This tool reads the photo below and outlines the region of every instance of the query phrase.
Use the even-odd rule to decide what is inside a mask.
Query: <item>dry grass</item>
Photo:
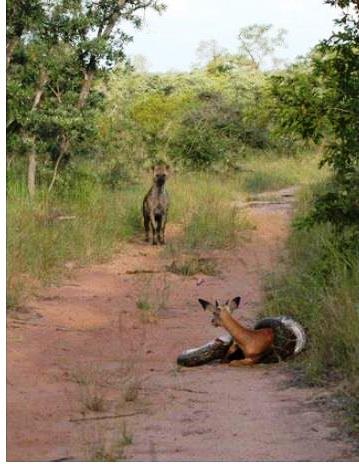
[[[105,399],[99,391],[98,390],[97,392],[95,387],[91,388],[88,388],[82,400],[82,403],[86,410],[94,412],[103,412],[105,409]]]
[[[180,256],[174,259],[171,264],[166,267],[166,271],[176,274],[187,276],[192,276],[200,273],[205,275],[214,276],[220,274],[216,263],[213,259],[201,257],[195,254],[191,255]]]
[[[133,435],[128,431],[126,422],[122,422],[122,424],[116,429],[110,434],[103,431],[97,431],[93,435],[91,442],[89,442],[87,452],[89,461],[96,462],[117,462],[126,460],[125,448],[133,443]]]
[[[165,272],[160,274],[141,276],[139,284],[140,291],[140,295],[136,302],[136,306],[140,311],[140,316],[143,323],[151,323],[158,322],[160,312],[166,309],[170,297],[171,287],[168,277]]]

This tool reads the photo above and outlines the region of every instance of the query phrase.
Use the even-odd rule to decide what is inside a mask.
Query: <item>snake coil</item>
[[[264,354],[260,362],[265,363],[274,363],[298,355],[306,347],[307,337],[304,328],[296,321],[288,316],[279,316],[277,317],[268,317],[261,320],[256,323],[254,329],[272,328],[274,332],[274,341],[272,350]],[[225,334],[199,347],[186,350],[177,357],[177,364],[183,366],[190,367],[202,365],[210,362],[236,359],[240,359],[244,357],[240,348],[234,353],[227,356],[228,351],[232,344],[233,340],[232,336]]]

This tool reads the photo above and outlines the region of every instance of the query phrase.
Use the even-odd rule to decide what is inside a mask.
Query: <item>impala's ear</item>
[[[207,309],[212,309],[213,307],[213,305],[209,302],[200,298],[201,299],[198,299],[199,302],[205,311]]]
[[[238,309],[241,299],[241,298],[242,297],[238,296],[231,300],[231,301],[229,305],[229,309],[233,312],[234,310]]]

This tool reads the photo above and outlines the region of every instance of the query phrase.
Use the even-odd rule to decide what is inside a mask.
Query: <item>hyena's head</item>
[[[153,171],[154,180],[155,184],[159,186],[163,186],[165,184],[166,180],[169,176],[170,168],[168,165],[164,164],[159,164],[154,166]]]
[[[222,320],[223,312],[227,312],[231,313],[238,308],[241,300],[241,297],[238,296],[230,301],[228,300],[224,305],[220,305],[216,299],[215,305],[205,300],[201,299],[198,300],[204,310],[210,310],[212,313],[212,317],[211,322],[213,326],[218,327],[222,327]]]

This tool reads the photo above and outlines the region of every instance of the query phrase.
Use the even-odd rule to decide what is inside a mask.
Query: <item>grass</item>
[[[142,296],[136,301],[136,307],[140,310],[141,320],[146,323],[150,323],[157,322],[159,309],[155,304],[148,299],[148,297]]]
[[[222,200],[214,197],[208,197],[208,203],[205,204],[194,213],[188,223],[185,223],[184,230],[184,242],[186,246],[191,249],[202,248],[223,248],[236,245],[239,241],[240,237],[237,232],[250,228],[250,224],[244,215],[243,211],[239,211],[235,206],[226,205]]]
[[[208,258],[203,258],[196,255],[186,256],[178,258],[172,261],[170,265],[166,267],[166,270],[173,273],[186,276],[192,276],[201,273],[206,275],[213,276],[218,275],[219,271],[218,271],[216,263],[212,259]]]
[[[238,179],[235,175],[231,176],[227,174],[217,174],[202,172],[194,172],[190,173],[181,173],[168,180],[168,189],[171,195],[170,221],[177,223],[188,223],[193,213],[202,207],[205,203],[209,203],[214,198],[221,201],[222,205],[227,204],[236,199],[241,193],[238,183]]]
[[[88,188],[81,189],[81,184],[74,194],[67,192],[60,197],[50,197],[41,190],[33,202],[13,186],[8,196],[7,223],[7,273],[8,307],[15,308],[20,305],[34,287],[40,284],[47,284],[67,272],[66,262],[74,261],[81,265],[94,261],[101,261],[110,257],[123,241],[127,240],[142,229],[140,207],[143,193],[141,188],[135,187],[122,192],[113,192],[106,190],[99,185],[95,184]],[[61,216],[72,217],[62,221]]]
[[[79,398],[82,408],[82,413],[86,413],[87,411],[96,412],[103,412],[106,408],[106,403],[105,398],[102,392],[103,383],[105,382],[105,377],[104,379],[105,372],[97,366],[90,366],[86,367],[79,367],[73,370],[70,377],[71,381],[77,384],[79,388]]]
[[[95,393],[88,393],[85,398],[84,396],[83,402],[83,406],[88,410],[94,412],[101,412],[105,410],[105,400],[103,396],[97,392],[93,392]]]
[[[142,283],[140,281],[141,293],[136,302],[136,306],[140,311],[140,315],[143,322],[148,323],[152,323],[158,321],[160,311],[166,309],[170,297],[171,287],[165,272],[163,274],[155,276],[151,275],[151,276],[142,277]]]
[[[277,190],[297,184],[297,177],[291,173],[287,172],[280,172],[272,171],[266,172],[263,168],[258,170],[251,173],[247,173],[244,177],[242,181],[244,190],[251,193],[260,193],[264,191]]]
[[[123,395],[125,402],[134,402],[138,399],[141,387],[141,383],[139,379],[135,377],[134,377],[125,382],[125,386],[124,390]]]
[[[182,224],[183,232],[177,247],[185,249],[212,248],[222,248],[235,245],[238,241],[238,231],[248,228],[249,224],[242,211],[238,210],[232,203],[241,195],[236,176],[231,177],[227,175],[217,175],[205,173],[187,173],[173,180],[171,184],[171,194],[172,200],[171,217],[173,221]]]
[[[304,374],[304,379],[311,384],[321,384],[330,380],[341,381],[348,396],[355,400],[358,413],[356,419],[359,429],[359,384],[358,380],[359,368],[358,360],[359,356],[359,248],[354,246],[344,251],[343,244],[344,237],[336,234],[328,224],[315,225],[311,230],[293,230],[288,242],[287,257],[274,274],[268,276],[266,286],[266,304],[265,315],[289,314],[303,324],[309,335],[309,343],[306,351],[297,361]],[[308,189],[302,199],[301,212],[306,212],[312,194]]]
[[[239,175],[240,181],[241,189],[249,193],[260,193],[266,191],[273,191],[300,184],[306,184],[320,181],[328,175],[327,169],[318,169],[319,157],[312,154],[304,154],[299,157],[293,158],[288,158],[282,157],[278,158],[268,157],[259,157],[245,162],[243,166],[244,172]]]
[[[126,460],[125,448],[133,443],[133,435],[127,431],[127,427],[125,422],[123,422],[121,431],[119,432],[117,438],[115,435],[110,442],[103,437],[97,439],[97,443],[93,443],[91,447],[90,456],[90,461],[99,462],[115,462],[122,461]]]
[[[20,307],[39,286],[55,282],[77,265],[83,265],[108,259],[127,241],[143,231],[141,209],[143,196],[151,184],[150,175],[146,175],[138,185],[124,186],[122,190],[115,191],[105,187],[92,175],[82,174],[67,183],[60,180],[51,195],[40,187],[34,200],[29,200],[23,181],[17,176],[9,176],[7,206],[7,305],[11,310]],[[212,173],[180,173],[169,179],[168,184],[171,200],[169,223],[177,223],[182,231],[169,245],[182,251],[189,250],[192,254],[196,249],[226,248],[237,244],[240,238],[240,231],[251,227],[243,212],[234,207],[232,203],[240,198],[244,199],[246,192],[277,188],[299,182],[308,182],[310,178],[318,179],[317,158],[307,156],[302,159],[270,158],[258,158],[246,161],[243,166],[250,171],[230,174],[226,172]],[[183,268],[182,272],[192,272],[191,267],[194,263],[189,263],[188,269]]]

